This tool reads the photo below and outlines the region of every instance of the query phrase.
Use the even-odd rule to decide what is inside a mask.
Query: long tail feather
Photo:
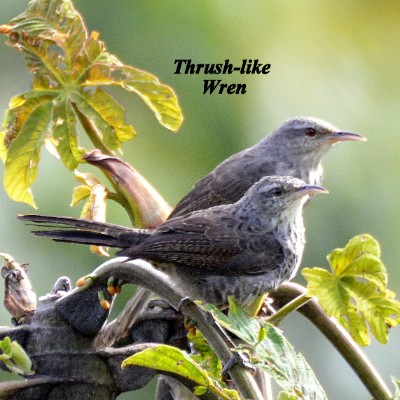
[[[50,238],[56,241],[77,243],[81,244],[105,246],[123,248],[129,247],[140,243],[150,234],[151,230],[141,229],[133,229],[117,225],[67,217],[61,217],[30,214],[32,215],[19,215],[18,219],[24,221],[31,222],[36,226],[54,228],[50,230],[35,230],[31,232],[36,236]]]

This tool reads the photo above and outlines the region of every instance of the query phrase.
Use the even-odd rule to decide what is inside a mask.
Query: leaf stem
[[[73,108],[82,126],[89,138],[93,145],[103,153],[112,156],[113,154],[104,144],[96,128],[90,119],[85,116],[78,108],[75,103],[71,102]]]
[[[277,312],[270,316],[265,319],[268,322],[277,326],[280,324],[280,323],[287,315],[301,307],[305,304],[311,300],[312,299],[306,295],[308,294],[304,293],[296,297],[292,300],[279,309]]]

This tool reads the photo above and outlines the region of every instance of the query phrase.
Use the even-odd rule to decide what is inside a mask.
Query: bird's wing
[[[227,218],[214,218],[211,211],[199,214],[195,212],[187,216],[179,217],[170,220],[157,229],[142,243],[119,252],[120,255],[132,258],[142,258],[154,261],[169,263],[211,271],[215,273],[221,273],[234,275],[245,274],[255,274],[264,273],[279,267],[284,260],[283,248],[271,232],[254,233],[247,235],[239,229],[235,222]]]
[[[172,212],[170,217],[174,217],[186,214],[195,210],[206,209],[217,205],[235,203],[249,188],[249,183],[239,179],[222,179],[216,182],[212,175],[208,175],[200,181],[195,186],[177,205]]]
[[[247,190],[256,182],[264,176],[269,175],[274,175],[276,171],[273,159],[274,155],[269,155],[270,159],[266,159],[262,154],[258,154],[261,146],[257,145],[232,156],[219,165],[208,175],[201,179],[189,193],[180,201],[172,212],[170,217],[186,214],[195,210],[203,209],[222,204],[230,204],[235,202],[240,199]]]
[[[282,244],[274,237],[273,232],[255,236],[254,234],[248,241],[246,249],[239,254],[232,257],[221,267],[220,272],[233,275],[242,274],[262,274],[277,268],[284,262],[284,254]]]
[[[156,230],[141,244],[122,250],[117,254],[133,258],[143,258],[159,262],[172,263],[201,269],[214,270],[216,273],[224,264],[234,256],[240,254],[245,248],[245,244],[234,229],[227,229],[224,223],[220,219],[216,219],[206,213],[206,216],[196,214],[175,218],[168,221]]]

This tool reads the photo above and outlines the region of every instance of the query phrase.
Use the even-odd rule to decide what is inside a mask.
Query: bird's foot
[[[248,354],[244,352],[239,353],[235,352],[237,353],[233,353],[233,355],[229,360],[224,366],[222,370],[222,377],[226,378],[228,374],[230,369],[236,364],[244,368],[252,370],[256,369],[251,365],[250,361],[249,356]]]

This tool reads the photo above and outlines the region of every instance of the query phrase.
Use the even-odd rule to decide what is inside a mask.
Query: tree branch
[[[222,362],[225,366],[235,355],[230,349],[231,343],[227,341],[226,337],[214,320],[192,301],[181,301],[188,297],[180,288],[176,287],[167,275],[154,268],[152,265],[142,260],[137,260],[131,261],[123,257],[119,257],[106,262],[100,266],[89,275],[85,285],[70,292],[58,301],[61,302],[93,285],[101,285],[105,284],[110,276],[117,277],[127,283],[134,283],[145,287],[163,298],[177,310],[181,310],[183,314],[195,321],[197,326]],[[229,371],[230,374],[236,385],[237,389],[243,398],[255,400],[262,400],[263,397],[250,371],[236,363]]]

